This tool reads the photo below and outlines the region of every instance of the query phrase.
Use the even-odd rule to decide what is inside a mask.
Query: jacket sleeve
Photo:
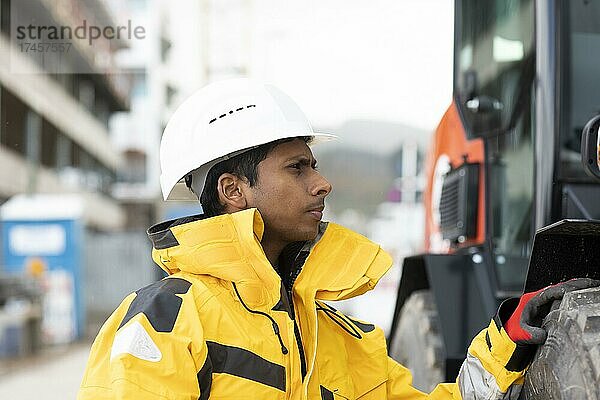
[[[482,398],[497,400],[510,400],[518,398],[521,390],[531,351],[530,347],[520,346],[513,342],[501,326],[499,327],[496,320],[492,320],[488,328],[479,333],[473,340],[469,348],[466,360],[462,364],[456,383],[464,400]]]
[[[185,280],[168,278],[151,285],[127,297],[102,327],[93,345],[78,396],[78,400],[154,399],[207,399],[210,391],[212,371],[207,349],[202,330],[189,286]]]
[[[407,369],[390,359],[390,364],[388,378],[388,399],[419,399],[423,398],[465,400],[473,399],[508,400],[518,399],[520,393],[531,349],[519,346],[512,341],[496,319],[492,320],[488,328],[480,332],[473,340],[468,350],[467,357],[462,365],[456,382],[439,384],[428,396],[411,387],[412,377]]]

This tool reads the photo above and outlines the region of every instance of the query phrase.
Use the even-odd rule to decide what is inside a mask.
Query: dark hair
[[[255,186],[258,180],[258,176],[257,167],[277,145],[299,139],[309,144],[312,139],[311,135],[310,136],[294,137],[281,139],[264,144],[237,155],[233,157],[222,161],[214,165],[208,172],[203,190],[199,198],[203,209],[204,215],[208,217],[219,215],[224,213],[225,207],[220,203],[217,188],[218,180],[221,175],[225,173],[230,173],[242,179],[246,179],[251,188]],[[190,174],[185,179],[186,184],[191,190],[192,179]]]

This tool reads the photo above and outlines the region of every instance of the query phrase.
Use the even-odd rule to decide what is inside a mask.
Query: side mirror
[[[599,180],[600,180],[600,144],[599,140],[600,120],[600,115],[597,115],[587,122],[583,130],[581,144],[581,158],[584,170],[587,174]]]

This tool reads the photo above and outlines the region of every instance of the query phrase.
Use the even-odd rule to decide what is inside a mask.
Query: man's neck
[[[278,240],[274,240],[270,239],[266,234],[262,239],[261,244],[265,254],[271,265],[276,269],[278,269],[278,263],[279,257],[284,247],[289,243],[284,241]]]

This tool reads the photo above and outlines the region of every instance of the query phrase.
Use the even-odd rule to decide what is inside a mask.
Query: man
[[[276,88],[246,80],[230,80],[209,85],[182,104],[167,125],[161,144],[161,185],[165,199],[176,197],[181,179],[200,200],[205,214],[161,223],[148,230],[153,244],[153,258],[170,276],[128,296],[104,325],[94,343],[78,399],[361,399],[471,398],[516,399],[533,346],[544,341],[546,332],[527,323],[542,314],[539,307],[561,297],[565,291],[596,284],[589,281],[577,281],[552,287],[539,294],[523,295],[520,304],[505,303],[496,320],[473,341],[456,383],[439,385],[429,396],[412,388],[410,372],[388,357],[383,331],[373,325],[347,317],[325,302],[350,298],[370,290],[393,263],[389,255],[366,238],[336,224],[321,222],[325,199],[331,191],[331,184],[317,171],[315,159],[308,145],[331,136],[313,132],[306,118],[292,100]]]

